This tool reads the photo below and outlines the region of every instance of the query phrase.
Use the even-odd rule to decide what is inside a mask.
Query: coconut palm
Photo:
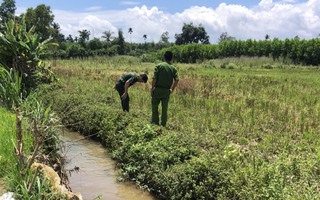
[[[130,27],[128,31],[128,32],[130,35],[130,44],[131,42],[131,34],[133,33],[133,29]]]
[[[106,40],[104,41],[107,41],[109,43],[112,41],[113,37],[112,35],[115,33],[109,30],[107,31],[105,31],[101,34],[104,34],[100,37]]]
[[[147,35],[145,34],[144,33],[143,38],[146,42],[147,38]]]

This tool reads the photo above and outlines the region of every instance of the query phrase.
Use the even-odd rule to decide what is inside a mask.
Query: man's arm
[[[156,83],[156,79],[153,79],[151,84],[150,93],[152,97],[152,94],[155,88]]]
[[[176,81],[175,79],[170,89],[170,93],[172,93],[178,84],[179,80],[177,79]]]
[[[125,82],[124,91],[123,95],[121,97],[123,100],[127,98],[128,90],[128,89],[130,85],[130,79]]]

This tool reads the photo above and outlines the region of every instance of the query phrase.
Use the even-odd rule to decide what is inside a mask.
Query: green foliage
[[[84,30],[78,31],[79,35],[79,39],[78,42],[84,49],[86,46],[85,41],[89,40],[90,33],[91,32],[85,29]]]
[[[183,27],[182,28],[182,33],[180,34],[176,34],[175,36],[175,40],[176,38],[175,44],[179,45],[184,44],[194,43],[209,44],[209,37],[206,32],[204,27],[200,24],[199,26],[194,26],[193,23],[189,23],[189,24],[184,23]]]
[[[54,16],[50,8],[50,6],[46,6],[45,4],[41,4],[34,8],[28,8],[25,14],[22,14],[22,18],[25,18],[27,32],[31,29],[35,29],[35,32],[38,33],[40,42],[44,41],[50,38],[51,33],[54,32],[54,26],[53,28],[54,22],[53,24]]]
[[[14,198],[17,199],[31,200],[38,199],[42,199],[63,200],[67,200],[68,198],[64,195],[60,194],[52,189],[50,182],[52,181],[45,177],[45,175],[41,173],[41,172],[37,170],[33,171],[29,170],[30,171],[25,172],[24,176],[21,176],[19,173],[22,169],[19,170],[19,168],[20,167],[16,166],[14,167],[18,169],[13,169],[9,170],[12,179],[8,181],[8,185],[14,192]],[[31,188],[29,185],[30,181],[32,180],[35,179],[33,184]]]
[[[41,174],[37,176],[33,173],[25,166],[28,162],[32,162],[28,159],[24,158],[25,165],[19,165],[19,158],[14,154],[16,145],[16,116],[12,113],[4,108],[0,107],[0,139],[1,143],[0,148],[0,177],[6,179],[6,186],[9,190],[15,192],[15,199],[47,199],[51,198],[56,199],[60,199],[64,198],[57,194],[53,194],[48,180],[41,175]],[[28,156],[32,151],[34,149],[33,142],[37,140],[34,134],[33,138],[31,132],[32,131],[27,131],[27,128],[23,130],[23,152]],[[32,178],[36,178],[35,184],[32,184],[32,188],[29,188]],[[24,128],[31,125],[28,123],[24,123]],[[53,157],[54,152],[50,152]]]
[[[207,157],[203,155],[199,157],[193,157],[189,160],[182,164],[175,165],[156,176],[154,181],[160,184],[160,199],[166,199],[168,196],[171,199],[218,199],[218,197],[222,199],[235,199],[239,198],[236,192],[232,190],[230,186],[231,184],[230,180],[228,180],[227,167],[220,164],[221,161],[214,155]]]
[[[21,106],[22,111],[22,115],[25,117],[28,122],[29,126],[25,127],[33,133],[34,141],[34,146],[37,143],[44,144],[41,149],[40,153],[46,155],[50,153],[52,155],[52,159],[57,159],[53,156],[58,156],[59,144],[59,139],[57,133],[56,125],[58,124],[58,117],[53,113],[51,109],[51,105],[45,106],[41,101],[37,99],[36,93],[32,93],[24,100]]]
[[[0,133],[0,139],[1,143],[0,148],[0,176],[1,178],[5,176],[9,168],[10,168],[14,165],[15,159],[13,152],[14,152],[14,143],[16,134],[15,133],[16,130],[15,125],[15,115],[8,110],[7,110],[2,107],[0,107],[0,128],[1,126]]]
[[[83,48],[80,44],[76,43],[71,43],[71,44],[67,46],[66,52],[69,57],[83,57],[85,54],[85,48]]]
[[[4,170],[6,173],[6,184],[9,190],[14,192],[17,199],[59,199],[64,198],[53,193],[48,181],[38,174],[34,174],[30,171],[30,167],[36,160],[49,165],[56,161],[59,156],[57,147],[58,139],[54,127],[56,122],[51,112],[51,107],[44,107],[30,91],[41,82],[51,81],[52,72],[44,68],[41,58],[48,46],[48,41],[40,42],[38,36],[32,33],[33,30],[26,32],[26,26],[23,19],[18,23],[14,22],[13,20],[9,21],[5,30],[0,36],[0,45],[2,49],[0,51],[1,64],[0,73],[0,94],[1,100],[8,108],[13,108],[16,113],[16,119],[13,127],[10,121],[0,120],[8,123],[11,128],[6,127],[1,125],[1,132],[3,127],[5,127],[6,134],[4,138],[4,133],[0,132],[0,140],[3,145],[1,151],[0,160],[1,165],[0,170],[0,176],[4,175]],[[46,158],[40,154],[50,154],[50,159],[38,160],[37,159]],[[2,118],[3,110],[0,110]],[[7,153],[15,153],[14,156]]]
[[[120,28],[118,31],[118,36],[114,41],[114,43],[118,45],[118,54],[121,55],[125,55],[125,42],[123,34],[123,32]]]
[[[3,104],[7,107],[11,109],[15,108],[20,106],[22,100],[21,97],[21,79],[16,72],[15,73],[12,69],[9,71],[4,68],[0,67],[0,98]]]
[[[0,124],[2,128],[0,132],[1,149],[0,160],[0,178],[4,177],[6,180],[6,187],[15,193],[15,198],[20,199],[49,199],[61,199],[65,198],[58,194],[54,194],[49,181],[39,172],[35,173],[30,170],[30,166],[36,161],[52,166],[59,159],[58,148],[59,141],[55,127],[56,125],[56,119],[51,111],[51,107],[44,107],[42,103],[37,100],[34,95],[29,95],[21,104],[19,108],[23,111],[23,126],[18,125],[18,120],[17,122],[12,114],[8,114],[2,109],[0,109],[0,116],[2,124]],[[22,151],[18,150],[20,141],[18,138],[22,138]],[[50,155],[49,159],[45,159],[45,155]],[[7,115],[6,120],[2,119]],[[21,117],[18,115],[17,120]]]
[[[274,59],[272,60],[281,60],[285,63],[303,64],[316,66],[320,64],[320,61],[317,52],[320,52],[320,39],[318,38],[307,40],[301,40],[296,38],[292,39],[287,39],[283,41],[276,38],[272,40],[260,40],[260,41],[249,39],[245,41],[239,40],[229,39],[217,44],[209,44],[205,45],[197,43],[193,44],[177,45],[162,49],[157,52],[151,52],[150,55],[145,55],[146,58],[155,56],[156,54],[158,59],[161,58],[162,52],[166,50],[171,50],[174,54],[174,62],[191,63],[195,63],[201,61],[220,58],[247,57],[269,57]],[[150,61],[151,59],[145,59],[146,61]]]
[[[0,6],[0,14],[1,18],[0,19],[0,30],[3,30],[3,28],[8,21],[14,19],[16,7],[15,5],[15,1],[13,0],[3,0]]]
[[[37,34],[34,33],[34,29],[27,31],[24,19],[22,19],[19,23],[12,20],[8,22],[8,23],[4,32],[0,34],[0,57],[2,66],[8,70],[12,69],[18,73],[22,78],[21,86],[23,91],[26,91],[27,94],[41,82],[49,82],[53,80],[53,73],[47,68],[45,66],[41,59],[45,54],[48,49],[52,44],[47,40],[40,42],[40,39]]]

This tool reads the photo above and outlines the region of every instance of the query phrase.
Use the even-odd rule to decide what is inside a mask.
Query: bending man
[[[146,83],[148,79],[148,76],[145,74],[139,74],[132,72],[127,72],[129,73],[124,73],[119,79],[115,86],[115,88],[118,92],[121,99],[121,103],[123,111],[129,112],[129,96],[128,91],[129,87],[133,85],[137,82],[142,82]]]

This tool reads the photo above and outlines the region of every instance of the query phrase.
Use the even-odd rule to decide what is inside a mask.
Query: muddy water
[[[128,183],[121,183],[117,182],[117,171],[115,167],[115,162],[108,153],[106,149],[102,147],[99,143],[86,139],[78,133],[64,130],[61,136],[64,146],[63,154],[65,155],[67,162],[64,169],[70,170],[79,167],[79,171],[71,172],[71,176],[69,176],[70,186],[73,192],[80,192],[84,200],[102,199],[105,200],[156,200],[149,193],[139,190],[134,184]]]

